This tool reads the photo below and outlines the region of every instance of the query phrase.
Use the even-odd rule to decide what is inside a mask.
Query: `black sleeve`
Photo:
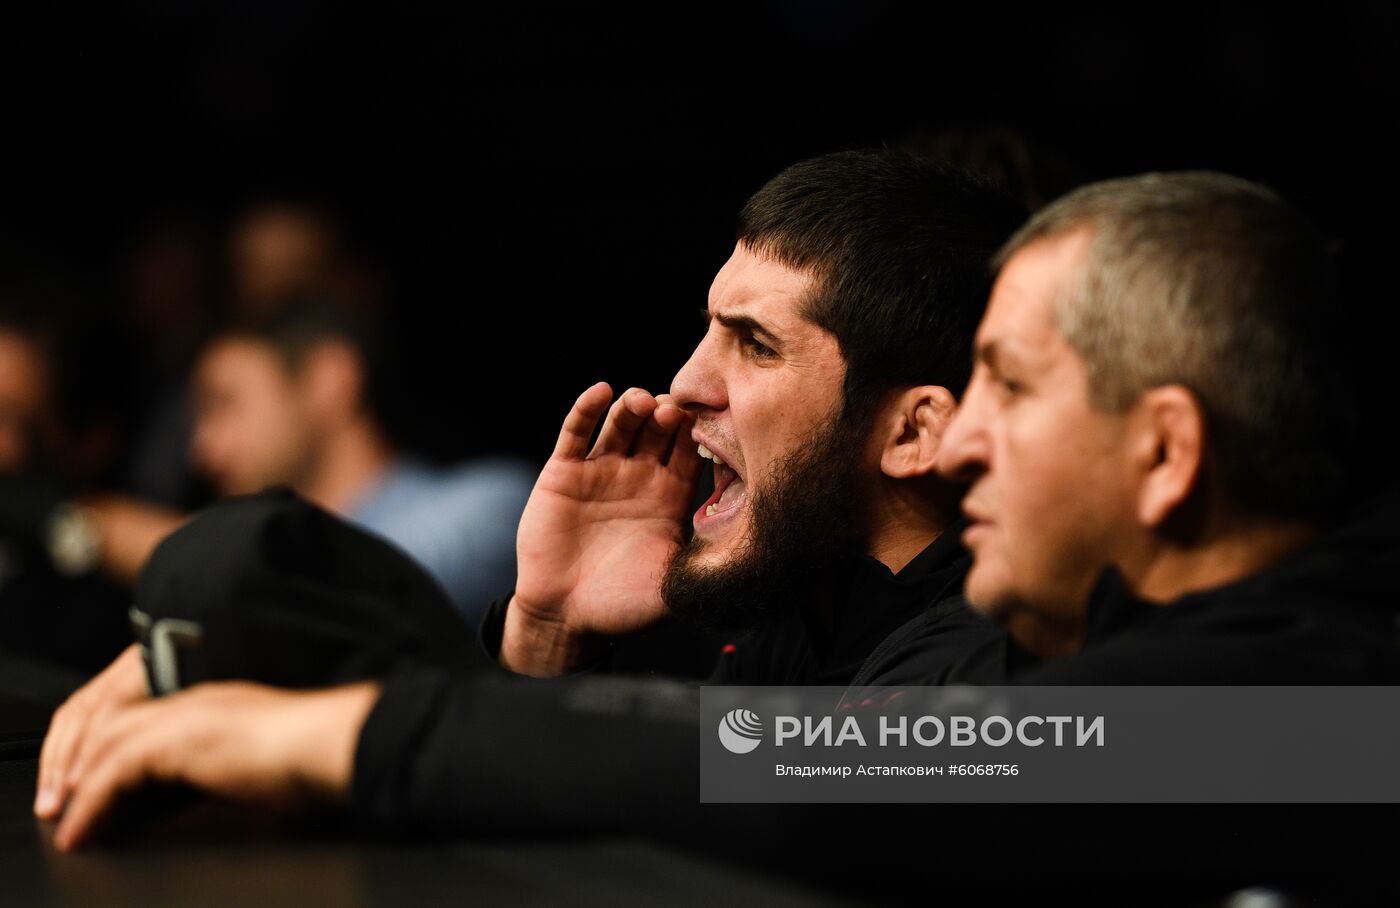
[[[666,833],[694,824],[698,806],[698,687],[676,682],[597,676],[558,681],[537,681],[493,675],[460,676],[432,668],[414,668],[391,676],[362,730],[356,752],[351,806],[375,825],[392,828],[509,832],[629,831]]]
[[[514,594],[513,590],[493,602],[482,617],[477,630],[477,647],[472,667],[493,667],[504,676],[522,678],[499,664],[499,655],[509,603]],[[574,671],[563,677],[577,677],[597,673],[606,673],[612,669],[612,659],[616,646],[610,643],[599,660],[583,668]]]
[[[1400,684],[1392,639],[1379,633],[1380,628],[1327,626],[1327,620],[1287,614],[1281,607],[1272,614],[1258,614],[1251,620],[1232,615],[1203,621],[1200,625],[1137,629],[1013,676],[1013,683],[1044,686],[1151,685],[1209,685]]]
[[[499,666],[499,653],[503,636],[505,618],[512,592],[492,602],[484,614],[478,626],[477,633],[478,648],[477,655],[481,657],[482,663]]]

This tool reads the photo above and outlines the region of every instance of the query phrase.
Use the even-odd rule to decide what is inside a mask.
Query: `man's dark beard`
[[[762,489],[751,489],[746,507],[751,509],[749,538],[740,543],[727,565],[704,568],[693,563],[707,545],[697,537],[691,539],[670,562],[662,583],[662,597],[670,613],[708,630],[729,630],[751,627],[804,601],[832,568],[841,552],[865,537],[869,503],[869,480],[860,473],[860,461],[868,430],[852,426],[844,417],[836,419],[825,431],[819,430],[776,465],[771,479]]]

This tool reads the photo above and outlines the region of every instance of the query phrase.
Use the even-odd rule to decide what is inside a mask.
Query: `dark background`
[[[1129,18],[1103,10],[845,2],[652,5],[628,8],[382,4],[362,11],[296,0],[127,4],[124,11],[61,9],[31,18],[11,14],[0,31],[3,161],[0,177],[0,262],[45,265],[72,284],[79,319],[110,319],[131,238],[153,218],[179,218],[214,235],[248,201],[289,195],[333,206],[347,222],[356,251],[381,263],[392,280],[396,429],[444,458],[501,448],[542,459],[571,398],[594,380],[664,389],[696,339],[709,280],[732,246],[733,218],[745,197],[786,164],[826,151],[891,144],[947,126],[1011,125],[1070,163],[1083,180],[1155,169],[1214,168],[1265,181],[1286,192],[1341,243],[1352,295],[1339,317],[1357,323],[1358,355],[1366,357],[1394,292],[1386,277],[1395,207],[1396,7],[1391,3],[1331,4],[1289,13],[1274,5],[1143,4]],[[91,359],[90,384],[121,389],[127,352]]]

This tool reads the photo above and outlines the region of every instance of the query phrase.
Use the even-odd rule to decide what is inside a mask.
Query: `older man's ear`
[[[1168,385],[1147,390],[1135,407],[1132,416],[1134,468],[1139,477],[1138,519],[1144,526],[1157,527],[1167,522],[1173,513],[1182,507],[1198,486],[1205,456],[1206,431],[1204,411],[1193,393],[1181,385]]]
[[[880,458],[881,471],[890,478],[907,479],[934,474],[942,438],[956,411],[956,399],[945,387],[928,385],[909,388],[892,397],[880,411],[876,436],[881,445]]]

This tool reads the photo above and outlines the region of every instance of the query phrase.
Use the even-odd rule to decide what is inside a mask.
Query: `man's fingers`
[[[688,414],[670,402],[669,397],[658,396],[656,408],[637,433],[634,455],[655,457],[658,461],[664,461],[676,439],[678,429],[689,422]]]
[[[82,783],[84,777],[105,760],[108,753],[118,748],[126,741],[142,731],[160,710],[169,708],[172,702],[168,699],[150,704],[142,704],[92,715],[86,731],[76,748],[63,781],[66,789],[72,792]]]
[[[132,645],[101,673],[74,695],[56,712],[41,749],[39,774],[34,809],[36,816],[45,819],[54,819],[61,810],[68,790],[67,780],[77,753],[94,718],[110,709],[146,697],[144,671],[138,647]]]
[[[66,781],[73,755],[81,739],[83,729],[90,717],[90,711],[85,704],[69,701],[57,711],[41,747],[39,772],[34,809],[35,815],[42,819],[53,819],[59,813],[66,795]]]
[[[676,429],[673,448],[666,463],[667,469],[684,478],[693,481],[699,474],[699,470],[702,460],[698,452],[698,446],[690,436],[689,430],[694,421],[686,413],[684,418]]]
[[[70,850],[89,840],[97,824],[110,810],[122,793],[137,788],[148,779],[161,777],[161,763],[168,774],[170,755],[178,751],[177,741],[188,736],[190,715],[182,706],[184,693],[95,715],[67,781],[71,793],[55,836],[55,842],[61,850]]]
[[[640,388],[632,388],[620,396],[609,411],[598,439],[589,456],[596,457],[611,454],[626,455],[633,446],[633,442],[638,431],[652,414],[656,406],[655,398]]]
[[[587,454],[591,437],[599,419],[606,410],[612,398],[611,388],[605,382],[599,382],[588,389],[578,398],[566,417],[556,444],[554,456],[574,460],[581,459]]]
[[[60,850],[69,851],[87,842],[99,821],[109,813],[117,798],[124,792],[134,789],[144,781],[146,774],[145,752],[137,741],[133,741],[104,756],[84,777],[75,788],[71,799],[55,834],[55,843]]]

